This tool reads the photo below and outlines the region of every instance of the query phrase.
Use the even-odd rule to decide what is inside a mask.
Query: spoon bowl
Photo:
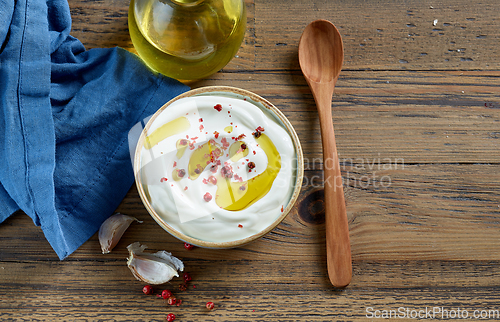
[[[341,36],[337,29],[331,22],[324,20],[316,20],[309,24],[304,30],[299,43],[299,62],[301,69],[314,97],[317,106],[319,117],[322,140],[324,177],[325,213],[326,240],[328,273],[331,283],[336,287],[345,287],[350,283],[352,276],[352,266],[348,224],[342,180],[335,139],[332,117],[332,97],[337,80],[341,71],[343,60],[343,46]]]
[[[334,25],[328,21],[324,20],[316,20],[307,26],[301,38],[299,48],[299,62],[303,73],[308,81],[317,82],[331,82],[337,80],[341,70],[343,61],[343,46],[341,37],[338,31]]]

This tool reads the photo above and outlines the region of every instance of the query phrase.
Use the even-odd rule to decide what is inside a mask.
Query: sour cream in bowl
[[[210,248],[228,248],[240,246],[261,237],[273,229],[287,216],[299,194],[303,177],[303,156],[299,140],[291,124],[274,105],[254,93],[231,87],[214,86],[195,89],[178,96],[161,107],[150,119],[143,130],[137,144],[134,160],[134,171],[139,194],[147,210],[158,224],[175,237],[190,244]]]

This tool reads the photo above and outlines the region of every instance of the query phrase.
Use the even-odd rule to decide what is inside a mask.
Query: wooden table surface
[[[500,321],[500,272],[500,33],[500,8],[496,0],[475,1],[465,0],[407,1],[247,0],[248,28],[244,42],[236,57],[221,72],[190,86],[229,85],[252,91],[272,101],[290,120],[300,137],[306,161],[305,181],[298,202],[284,222],[263,238],[244,247],[228,250],[184,249],[183,244],[163,231],[151,218],[141,203],[136,189],[132,188],[117,210],[136,217],[145,222],[132,225],[112,253],[102,256],[96,234],[65,261],[59,261],[38,227],[24,214],[16,214],[0,225],[0,320],[128,320],[163,321],[168,313],[174,313],[179,321],[338,321],[367,320],[387,314],[425,318],[437,318],[480,317]],[[353,279],[347,288],[339,290],[330,286],[326,273],[320,133],[314,101],[299,68],[297,54],[299,37],[307,23],[319,18],[331,20],[338,28],[344,40],[345,60],[333,100],[333,116],[344,181],[352,249]],[[168,250],[183,260],[194,281],[186,292],[177,291],[180,278],[163,288],[171,288],[183,302],[180,307],[169,307],[163,300],[141,294],[143,283],[134,279],[126,265],[127,245],[138,240],[153,250]],[[119,46],[132,50],[127,24],[128,0],[70,0],[74,35],[89,48]],[[207,301],[215,302],[215,309],[209,312],[203,307]]]

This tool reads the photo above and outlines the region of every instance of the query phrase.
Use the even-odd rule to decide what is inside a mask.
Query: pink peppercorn
[[[163,299],[167,299],[172,296],[172,293],[168,290],[163,290],[161,296]]]
[[[177,299],[175,297],[171,296],[167,299],[167,303],[170,305],[175,305],[177,301]]]
[[[148,285],[145,285],[143,288],[143,293],[147,295],[149,295],[153,293],[153,289],[152,286]]]

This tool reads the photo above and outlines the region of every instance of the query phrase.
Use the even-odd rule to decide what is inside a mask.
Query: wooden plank
[[[290,60],[294,58],[301,32],[309,22],[318,19],[326,19],[332,21],[339,29],[344,41],[345,59],[344,66],[350,69],[388,69],[392,70],[413,69],[498,69],[500,65],[500,52],[497,44],[500,38],[498,27],[499,8],[493,0],[479,3],[465,0],[443,1],[396,1],[388,0],[366,1],[359,0],[338,2],[333,5],[329,0],[307,2],[298,0],[283,0],[279,2],[260,2],[256,3],[257,29],[258,62],[257,69],[290,69]],[[276,14],[277,7],[287,10],[286,14]]]
[[[265,1],[246,0],[248,19],[247,35],[237,57],[222,71],[190,86],[229,85],[244,88],[267,98],[283,111],[295,127],[302,142],[307,163],[302,193],[290,215],[274,230],[263,238],[244,247],[227,250],[184,249],[183,244],[162,230],[146,212],[134,186],[117,210],[134,216],[145,222],[132,224],[111,254],[102,255],[96,234],[65,261],[60,262],[40,231],[27,216],[18,213],[0,225],[0,315],[2,320],[69,320],[164,321],[167,313],[174,312],[179,321],[351,321],[367,319],[367,308],[396,310],[400,307],[416,310],[434,306],[450,310],[467,309],[470,317],[474,310],[498,309],[499,266],[500,198],[500,72],[499,25],[500,9],[494,0],[478,3],[462,0],[424,2],[380,0],[372,1],[285,0]],[[333,100],[335,129],[344,179],[353,255],[353,282],[346,290],[332,290],[326,275],[321,151],[317,115],[312,97],[299,69],[296,52],[300,34],[307,23],[318,18],[330,19],[339,27],[345,46],[345,63]],[[196,287],[176,294],[184,301],[180,307],[169,307],[161,300],[141,294],[142,283],[135,280],[126,267],[127,245],[136,241],[144,242],[153,251],[164,249],[183,259]],[[127,28],[128,0],[70,0],[74,34],[88,48],[120,46],[133,51]],[[207,300],[216,302],[216,309],[209,313],[203,308]],[[165,288],[177,289],[177,279]]]
[[[257,1],[247,0],[248,26],[244,42],[237,56],[224,70],[237,71],[252,69],[297,69],[296,52],[301,32],[308,22],[317,19],[328,19],[335,23],[343,37],[345,50],[345,69],[407,70],[436,69],[481,69],[498,70],[500,66],[499,31],[497,27],[500,10],[495,1],[476,3],[465,0],[443,1],[430,3],[415,0],[402,2],[387,0],[369,1],[345,1],[333,7],[329,1],[304,2],[299,0]],[[93,1],[71,0],[70,4],[73,21],[73,34],[89,48],[119,46],[132,50],[127,23],[128,1]],[[279,10],[286,10],[286,14],[279,14]]]
[[[377,158],[404,159],[406,163],[497,163],[500,158],[499,139],[500,103],[500,73],[496,71],[356,71],[347,70],[341,73],[333,100],[333,116],[340,158]],[[206,80],[193,84],[197,87],[216,82],[220,84],[237,84],[268,99],[284,112],[294,126],[302,143],[305,156],[310,159],[321,157],[321,144],[317,114],[312,96],[301,74],[297,71],[284,75],[280,72],[262,72],[256,73],[233,73],[217,74]]]
[[[326,283],[325,261],[320,263],[304,261],[299,266],[290,265],[290,261],[258,261],[223,260],[210,262],[196,261],[186,263],[194,279],[187,291],[181,292],[176,290],[177,281],[169,285],[156,288],[157,292],[164,288],[172,290],[177,297],[183,301],[180,307],[172,307],[156,297],[142,294],[142,283],[133,279],[122,262],[53,262],[49,263],[31,262],[16,263],[0,262],[2,274],[9,277],[2,284],[0,310],[3,319],[50,320],[86,320],[90,319],[163,321],[167,313],[172,312],[182,321],[321,321],[361,319],[366,318],[367,308],[396,310],[400,307],[416,310],[437,307],[452,310],[459,308],[466,310],[472,315],[473,310],[498,309],[496,300],[489,296],[499,286],[500,280],[496,272],[499,262],[490,261],[482,262],[412,261],[358,262],[354,264],[353,282],[348,289],[341,291],[331,290]],[[209,313],[203,306],[208,301],[215,301],[216,309]]]
[[[390,260],[396,258],[404,260],[500,260],[500,254],[491,250],[500,248],[500,165],[467,164],[463,165],[450,164],[410,165],[369,160],[363,164],[344,164],[343,172],[352,246],[353,260]],[[145,223],[131,226],[112,254],[101,255],[96,235],[73,254],[71,258],[104,261],[112,261],[128,257],[126,246],[136,241],[144,242],[152,249],[163,249],[202,260],[227,259],[263,260],[272,259],[319,260],[324,254],[324,222],[322,186],[322,170],[307,170],[301,195],[291,214],[277,228],[260,240],[238,249],[225,251],[207,250],[190,253],[183,250],[183,244],[163,231],[145,211],[134,188],[117,210],[135,216]],[[55,256],[37,228],[33,227],[27,217],[15,216],[0,227],[0,233],[4,242],[0,246],[0,260],[12,260],[16,258],[35,259],[41,256],[54,260]]]

